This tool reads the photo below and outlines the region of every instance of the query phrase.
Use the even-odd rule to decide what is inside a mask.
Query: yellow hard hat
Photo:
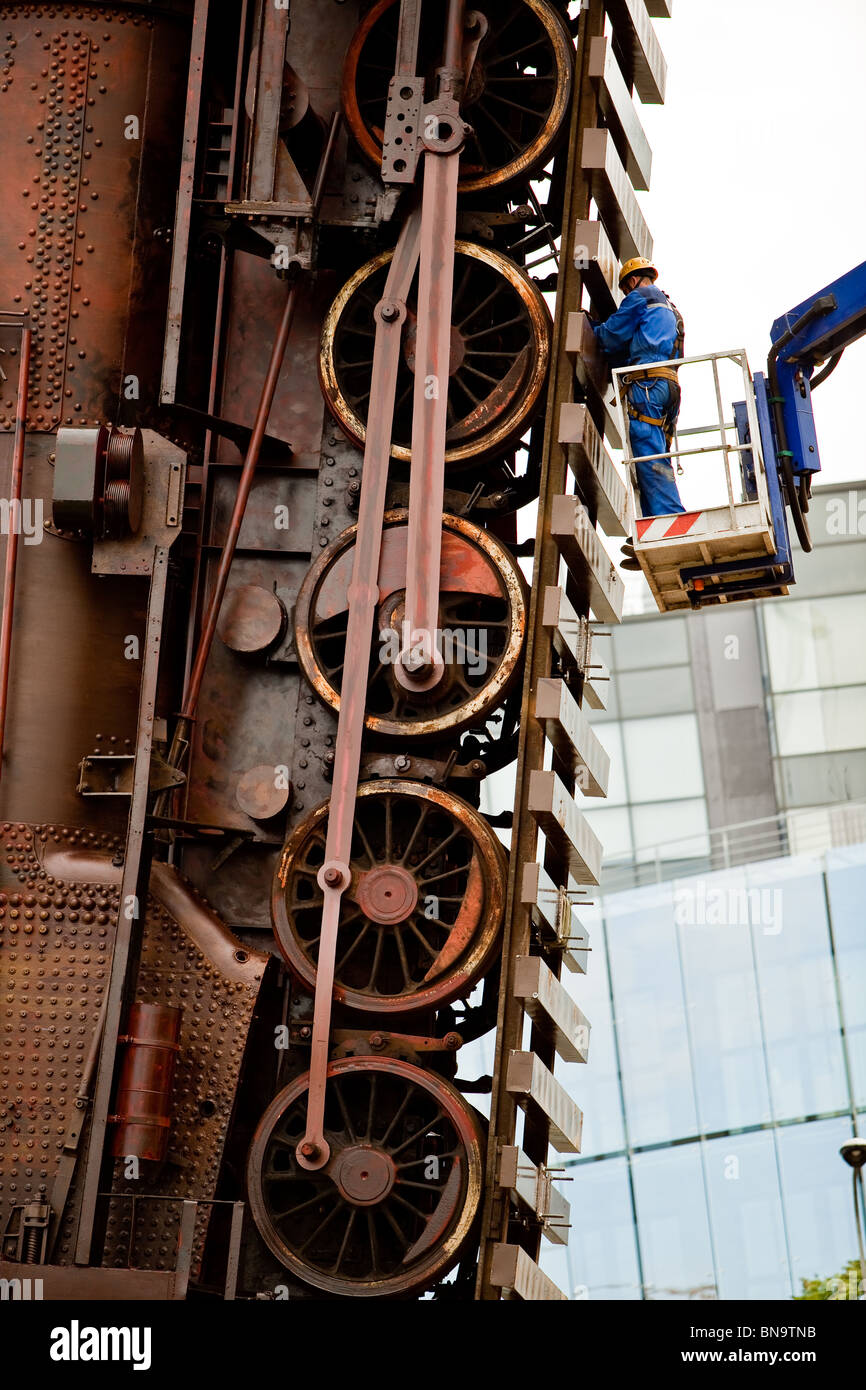
[[[635,257],[626,261],[622,266],[618,283],[621,288],[624,280],[636,272],[642,271],[653,281],[658,280],[658,272],[652,261],[644,257]]]

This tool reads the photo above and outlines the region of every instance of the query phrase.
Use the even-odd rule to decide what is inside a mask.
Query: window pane
[[[626,713],[640,710],[642,714],[649,716],[694,710],[694,700],[690,668],[685,666],[651,670],[619,673],[614,678],[618,691],[620,709]]]
[[[840,989],[856,1105],[866,1105],[866,934],[863,929],[863,905],[866,900],[866,844],[827,852],[827,880]]]
[[[657,856],[649,850],[657,851],[662,862],[694,858],[704,858],[710,854],[706,804],[703,799],[635,806],[632,814],[638,862],[646,862]]]
[[[687,1030],[674,922],[672,888],[651,886],[622,893],[604,903],[627,1120],[631,1143],[638,1146],[697,1133]]]
[[[829,686],[866,683],[866,607],[860,594],[832,598],[790,602],[766,606],[764,618],[772,687],[775,691],[797,691]]]
[[[632,844],[629,814],[626,807],[596,810],[588,810],[589,803],[582,803],[581,808],[590,827],[602,843],[605,859],[628,855],[632,853]]]
[[[624,762],[621,731],[621,725],[615,721],[593,726],[593,732],[610,758],[610,771],[607,796],[604,801],[604,805],[609,806],[625,805],[627,799],[624,775]]]
[[[567,1251],[555,1252],[545,1241],[540,1266],[571,1297],[605,1300],[636,1300],[641,1296],[632,1207],[624,1157],[572,1167],[568,1175],[574,1179],[562,1188],[571,1203],[572,1223]]]
[[[704,1164],[709,1201],[720,1299],[785,1299],[791,1296],[790,1272],[786,1248],[776,1156],[772,1134],[764,1132],[730,1136],[707,1142],[704,1146]]]
[[[622,1120],[622,1106],[612,1018],[602,915],[598,908],[580,907],[575,914],[590,934],[590,948],[586,975],[573,974],[564,969],[561,982],[591,1024],[588,1064],[556,1062],[556,1078],[584,1112],[581,1148],[582,1157],[622,1150],[625,1144]]]
[[[742,894],[746,882],[744,873],[721,873],[683,880],[674,885],[674,903],[683,965],[700,1125],[704,1133],[770,1121],[771,1117],[756,979],[752,951],[749,902]]]
[[[832,690],[825,690],[775,696],[774,701],[778,748],[781,757],[863,747],[866,730],[866,685]]]
[[[839,1274],[856,1254],[857,1241],[851,1192],[851,1171],[838,1154],[841,1143],[852,1136],[851,1121],[840,1118],[780,1128],[777,1132],[784,1202],[795,1292],[801,1292],[801,1280],[807,1278],[826,1278]]]
[[[613,653],[612,660],[615,670],[642,670],[647,668],[686,664],[689,660],[685,618],[666,616],[644,622],[631,622],[614,630],[612,635]]]
[[[696,715],[681,714],[666,717],[626,720],[622,725],[625,757],[631,798],[635,803],[703,796],[704,787]]]
[[[771,1102],[775,1119],[798,1118],[843,1108],[848,1102],[835,984],[820,862],[792,859],[747,868],[747,884],[760,890],[760,924],[752,928],[768,1061]]]
[[[633,1173],[646,1297],[650,1299],[684,1299],[717,1296],[707,1216],[706,1194],[701,1166],[700,1146],[696,1143],[676,1148],[634,1155]]]

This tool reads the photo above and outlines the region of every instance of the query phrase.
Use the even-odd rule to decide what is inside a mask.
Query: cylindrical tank
[[[171,1109],[171,1092],[179,1044],[181,1010],[172,1006],[138,1003],[131,1006],[127,1033],[119,1040],[124,1046],[113,1121],[116,1126],[111,1148],[112,1155],[117,1158],[132,1157],[162,1162],[167,1152]]]

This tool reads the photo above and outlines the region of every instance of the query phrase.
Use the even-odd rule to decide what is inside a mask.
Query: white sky
[[[653,21],[669,66],[665,105],[637,107],[654,155],[650,192],[637,194],[652,235],[661,283],[685,315],[687,354],[745,346],[752,371],[765,370],[772,320],[866,258],[866,0],[675,0],[672,19]],[[816,393],[814,404],[823,469],[815,483],[866,478],[866,430],[862,418],[866,360],[865,338],[848,350],[833,376]]]

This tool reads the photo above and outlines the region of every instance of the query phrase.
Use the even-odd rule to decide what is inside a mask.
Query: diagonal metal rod
[[[8,690],[11,653],[17,558],[23,478],[30,355],[32,333],[30,328],[22,324],[16,416],[9,498],[9,523],[5,557],[2,614],[0,618],[0,776],[2,776],[2,763],[8,702]]]

